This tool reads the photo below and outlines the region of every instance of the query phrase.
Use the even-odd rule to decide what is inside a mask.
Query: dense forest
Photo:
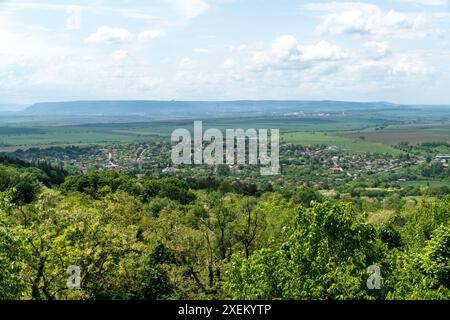
[[[377,223],[369,222],[358,194],[328,197],[311,187],[303,186],[288,191],[268,185],[262,187],[222,177],[160,178],[144,177],[139,179],[126,174],[113,171],[91,171],[84,174],[69,175],[60,167],[45,163],[29,163],[3,158],[0,167],[0,299],[450,299],[450,196],[435,194],[426,197],[428,190],[423,189],[424,199],[411,209],[405,209],[400,198],[391,198],[396,215]],[[67,286],[69,266],[78,266],[81,271],[81,288],[71,291]],[[381,270],[380,289],[369,289],[367,268],[375,265]]]

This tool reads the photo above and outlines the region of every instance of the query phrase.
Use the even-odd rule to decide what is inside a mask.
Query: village
[[[176,165],[171,162],[171,143],[163,138],[157,141],[146,143],[139,143],[95,145],[83,147],[79,146],[64,147],[34,148],[24,151],[20,150],[10,155],[21,159],[31,161],[36,158],[55,163],[61,163],[69,172],[78,173],[85,173],[91,170],[112,170],[124,172],[138,177],[151,176],[228,176],[240,179],[256,178],[266,181],[273,181],[278,185],[297,185],[306,178],[311,183],[320,188],[332,188],[339,185],[359,180],[372,179],[377,175],[390,174],[390,181],[406,182],[421,178],[411,175],[412,168],[421,168],[436,165],[448,168],[450,156],[445,154],[435,154],[427,161],[427,157],[413,153],[384,154],[370,153],[352,153],[335,146],[318,145],[314,146],[305,146],[293,144],[282,144],[280,150],[281,175],[267,179],[259,178],[259,165],[184,165]]]

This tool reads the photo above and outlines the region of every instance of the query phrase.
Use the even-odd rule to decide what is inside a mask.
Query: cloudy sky
[[[399,0],[366,2],[277,0],[187,0],[45,1],[0,1],[0,104],[10,103],[25,104],[40,101],[95,99],[227,100],[232,99],[324,99],[410,103],[450,104],[450,0]]]

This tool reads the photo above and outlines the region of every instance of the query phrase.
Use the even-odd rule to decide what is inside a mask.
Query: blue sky
[[[344,1],[240,0],[58,1],[0,1],[0,104],[27,104],[40,101],[103,99],[218,100],[247,99],[328,99],[366,101],[389,101],[399,103],[417,103],[450,104],[450,0],[403,0],[356,2]]]

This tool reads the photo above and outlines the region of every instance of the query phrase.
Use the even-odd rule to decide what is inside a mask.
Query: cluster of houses
[[[94,167],[101,170],[117,170],[129,172],[138,167],[152,168],[157,171],[161,170],[164,173],[174,172],[181,169],[170,163],[170,144],[157,143],[153,144],[138,143],[123,145],[111,145],[100,148],[93,147],[49,150],[47,158],[51,160],[60,161],[72,166],[83,172]],[[346,154],[339,152],[338,146],[321,146],[311,147],[291,146],[281,152],[282,165],[295,170],[300,166],[312,164],[321,166],[324,171],[332,175],[346,175],[350,177],[356,177],[362,174],[397,170],[407,165],[419,164],[425,162],[415,157],[400,160],[395,155],[387,155],[379,156],[371,154]],[[433,160],[434,163],[443,163],[445,167],[450,165],[450,154],[437,154]],[[238,166],[229,165],[228,172],[237,174],[241,171]],[[195,170],[207,172],[208,168],[200,167]],[[42,150],[38,150],[40,158],[45,158]]]
[[[360,154],[339,154],[335,153],[340,149],[334,145],[330,147],[308,147],[301,151],[297,151],[292,154],[296,157],[287,158],[288,164],[297,165],[312,163],[320,164],[323,168],[328,170],[330,174],[340,174],[345,173],[349,176],[355,176],[366,173],[377,173],[387,171],[393,171],[401,169],[406,164],[410,165],[419,164],[424,161],[414,158],[400,161],[396,156],[378,156],[364,153]]]
[[[440,162],[446,165],[448,165],[450,162],[450,155],[444,155],[438,154],[440,155],[436,155],[435,160],[436,162]]]

